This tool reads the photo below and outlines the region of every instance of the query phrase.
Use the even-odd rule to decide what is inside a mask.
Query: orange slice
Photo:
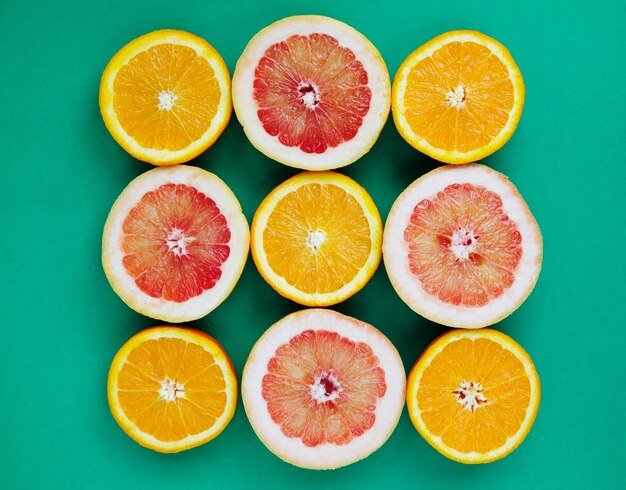
[[[179,452],[202,444],[218,436],[228,424],[234,414],[237,398],[237,380],[231,361],[216,340],[200,331],[175,327],[162,326],[144,330],[127,341],[114,357],[108,376],[108,400],[113,417],[128,435],[142,446],[164,453]]]
[[[230,89],[231,82],[227,67],[218,52],[205,40],[187,32],[172,30],[160,30],[142,36],[130,42],[114,55],[102,75],[99,100],[101,113],[107,128],[113,137],[125,150],[138,159],[157,165],[168,165],[186,162],[197,156],[211,146],[226,127],[232,112]]]
[[[442,335],[430,345],[415,364],[408,379],[407,398],[408,411],[414,425],[427,442],[445,456],[453,460],[464,463],[487,463],[504,457],[513,451],[524,439],[531,429],[537,413],[540,401],[540,380],[531,359],[521,346],[508,336],[492,329],[483,329],[478,331],[453,330]]]
[[[339,173],[327,171],[323,172],[304,172],[289,179],[273,190],[259,206],[253,220],[251,234],[252,255],[258,270],[264,278],[279,294],[301,304],[311,306],[323,306],[335,304],[348,298],[361,289],[375,272],[381,257],[382,223],[377,208],[368,193],[352,179]]]
[[[473,162],[492,154],[504,145],[512,135],[520,119],[524,103],[525,88],[521,73],[507,49],[496,40],[475,31],[452,31],[436,37],[413,52],[401,65],[395,77],[392,89],[392,110],[396,127],[406,141],[420,151],[442,162],[455,164]]]

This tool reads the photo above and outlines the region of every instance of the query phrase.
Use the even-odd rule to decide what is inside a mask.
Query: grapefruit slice
[[[476,31],[452,31],[436,37],[410,54],[400,67],[394,79],[392,94],[392,108],[395,125],[405,140],[418,150],[440,161],[453,164],[473,162],[482,159],[498,150],[508,141],[514,132],[520,119],[524,103],[525,89],[521,72],[507,49],[496,40]]]
[[[361,34],[350,26],[328,17],[305,15],[285,18],[270,25],[255,35],[245,49],[237,63],[233,78],[233,103],[236,114],[250,142],[260,151],[274,160],[293,167],[311,170],[322,170],[336,168],[350,164],[369,151],[375,142],[388,116],[390,107],[390,81],[385,63],[376,48]]]
[[[402,361],[396,349],[385,336],[371,325],[329,310],[319,309],[308,309],[288,315],[268,329],[254,346],[245,365],[242,378],[242,397],[247,415],[256,434],[269,450],[288,463],[309,469],[332,469],[350,464],[366,457],[382,446],[397,425],[404,405],[406,380]]]
[[[124,190],[113,205],[104,227],[102,247],[102,260],[105,273],[114,291],[133,309],[147,316],[170,322],[179,322],[193,320],[206,315],[224,301],[238,281],[246,261],[249,245],[249,228],[236,197],[224,182],[215,175],[199,168],[182,166],[156,168],[137,177]]]
[[[533,425],[540,403],[540,380],[531,359],[521,346],[509,337],[495,330],[484,329],[478,331],[454,330],[443,334],[426,349],[411,371],[408,382],[407,395],[407,404],[410,417],[418,431],[428,443],[448,458],[464,463],[486,463],[505,457],[521,444]]]
[[[182,451],[205,443],[219,435],[234,416],[237,398],[237,381],[233,365],[224,350],[215,339],[197,330],[163,326],[144,330],[127,341],[114,357],[109,372],[107,395],[112,414],[124,432],[141,445],[159,452],[169,453]]]
[[[105,125],[113,137],[125,150],[138,159],[157,165],[170,165],[188,161],[200,154],[213,144],[226,127],[232,113],[230,76],[225,63],[217,51],[205,40],[185,31],[173,30],[159,30],[139,37],[130,42],[113,56],[102,75],[99,97],[100,109]]]
[[[338,303],[353,295],[365,286],[376,270],[381,259],[382,223],[377,208],[366,190],[350,178],[339,173],[328,172],[303,172],[282,183],[267,196],[256,211],[252,224],[252,255],[260,274],[281,295],[306,306],[325,306]]]
[[[435,169],[415,181],[398,197],[389,214],[383,237],[383,257],[390,280],[397,293],[414,311],[431,320],[449,326],[467,328],[478,328],[492,324],[507,316],[520,306],[533,289],[540,273],[542,257],[542,237],[538,226],[527,205],[513,184],[503,175],[483,165],[472,164],[460,166],[446,166]]]

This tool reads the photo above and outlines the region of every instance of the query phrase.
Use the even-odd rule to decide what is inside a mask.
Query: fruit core
[[[458,109],[465,107],[467,99],[467,88],[462,85],[458,85],[454,90],[450,90],[446,95],[446,101],[450,107],[454,107]]]
[[[158,96],[159,103],[158,106],[159,110],[171,110],[174,105],[176,100],[178,97],[170,90],[165,90],[160,92]]]
[[[321,246],[326,242],[326,237],[325,233],[319,230],[309,231],[306,240],[306,244],[314,253],[319,251]]]
[[[474,413],[477,408],[484,406],[490,402],[483,394],[484,389],[480,383],[476,383],[472,381],[463,381],[456,390],[452,392],[456,397],[456,401],[462,406],[463,410],[469,410]]]
[[[354,138],[363,123],[363,119],[369,111],[372,93],[368,85],[368,74],[351,49],[340,45],[338,40],[330,35],[314,33],[309,35],[294,35],[269,47],[256,66],[253,87],[253,97],[257,105],[257,115],[267,133],[278,138],[281,144],[290,147],[298,147],[305,153],[322,153]]]
[[[403,236],[408,248],[408,259],[410,270],[419,280],[424,290],[447,303],[472,307],[483,306],[502,295],[515,281],[515,273],[522,256],[522,237],[516,226],[503,209],[501,197],[482,186],[467,183],[450,185],[433,197],[422,200],[415,206]]]
[[[192,186],[169,183],[145,194],[131,210],[123,222],[121,244],[123,255],[122,263],[127,272],[134,280],[139,289],[150,296],[176,302],[183,302],[214,287],[221,277],[223,264],[229,256],[231,233],[225,217],[213,200]]]
[[[165,400],[166,402],[170,402],[175,401],[179,398],[184,398],[185,394],[184,385],[176,381],[178,380],[172,380],[167,377],[161,382],[161,388],[159,391],[160,398]]]
[[[272,419],[286,436],[300,439],[305,446],[314,447],[325,443],[343,445],[362,435],[374,425],[376,418],[375,412],[377,403],[386,393],[385,373],[373,351],[366,343],[353,341],[334,332],[323,330],[305,330],[277,349],[267,365],[267,371],[262,380],[262,395]]]

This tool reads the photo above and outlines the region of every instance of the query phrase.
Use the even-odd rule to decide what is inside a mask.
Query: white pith
[[[250,141],[256,148],[267,156],[281,163],[297,168],[312,170],[324,170],[342,167],[352,163],[369,151],[375,142],[387,119],[390,108],[390,97],[391,89],[388,71],[379,53],[367,38],[351,27],[337,20],[322,16],[306,15],[290,17],[280,20],[262,30],[253,37],[238,60],[232,80],[233,104],[237,117]],[[269,47],[293,35],[309,35],[314,33],[327,34],[337,39],[340,45],[351,49],[368,74],[368,85],[372,92],[369,111],[364,118],[358,132],[352,140],[340,144],[336,147],[327,149],[323,154],[309,154],[296,147],[288,147],[279,142],[278,138],[270,135],[266,132],[257,114],[258,107],[253,97],[253,84],[255,70],[259,61]],[[309,83],[304,79],[302,83]]]
[[[450,249],[458,260],[468,260],[471,254],[477,249],[478,243],[477,239],[471,230],[459,229],[454,231],[451,238]]]
[[[440,167],[419,178],[400,194],[392,207],[387,220],[383,236],[383,258],[388,275],[395,290],[408,306],[421,315],[440,324],[462,328],[480,328],[494,323],[509,315],[525,300],[532,290],[540,273],[542,257],[542,240],[539,227],[516,187],[502,174],[479,163]],[[411,273],[408,260],[409,248],[403,236],[415,206],[423,199],[431,198],[448,186],[456,183],[468,183],[482,186],[501,197],[503,205],[502,209],[515,224],[522,237],[522,256],[515,272],[515,280],[512,286],[504,290],[503,294],[480,307],[471,307],[443,302],[436,296],[426,292],[417,276]]]
[[[176,228],[172,228],[172,230],[167,234],[166,241],[168,248],[168,250],[179,257],[187,254],[186,248],[188,244],[192,243],[196,238],[191,236],[186,236],[183,230]]]
[[[326,241],[326,236],[324,232],[319,230],[313,230],[315,231],[310,231],[307,237],[306,244],[313,252],[319,252],[320,248]]]
[[[143,330],[127,341],[117,353],[112,361],[108,376],[107,389],[111,413],[122,429],[130,436],[142,445],[156,451],[168,453],[176,452],[203,444],[217,436],[226,426],[234,414],[237,402],[237,378],[233,368],[215,340],[196,331],[177,327],[160,327]],[[119,398],[118,376],[126,361],[130,352],[141,342],[151,340],[157,340],[163,338],[169,338],[182,339],[189,343],[193,343],[202,347],[212,355],[215,363],[221,369],[226,385],[234,387],[233,391],[225,390],[226,402],[223,413],[216,419],[212,426],[197,434],[191,435],[179,441],[162,441],[153,436],[140,430],[133,420],[129,419],[121,406]]]
[[[473,331],[456,329],[443,334],[430,345],[411,370],[407,395],[407,408],[412,421],[421,435],[426,439],[429,444],[447,457],[462,463],[486,463],[502,458],[511,452],[520,444],[533,425],[539,406],[541,398],[541,386],[539,377],[531,359],[524,349],[511,338],[501,332],[491,329],[484,329]],[[517,432],[509,437],[504,445],[487,453],[470,452],[464,453],[451,448],[444,443],[441,437],[431,433],[423,421],[418,403],[417,394],[422,376],[427,368],[438,355],[452,342],[464,339],[476,340],[485,338],[494,341],[513,353],[521,361],[530,384],[530,397],[525,418]]]
[[[114,203],[106,222],[103,233],[102,252],[103,267],[112,287],[122,300],[138,312],[150,317],[170,322],[181,322],[202,318],[224,301],[233,289],[243,270],[249,249],[249,229],[248,224],[237,199],[228,186],[216,175],[196,167],[180,165],[171,167],[161,167],[148,171],[131,181]],[[146,193],[167,183],[184,184],[194,187],[215,201],[221,213],[225,216],[231,235],[229,243],[230,255],[221,266],[222,275],[214,287],[182,303],[152,297],[143,292],[136,284],[134,279],[126,270],[122,262],[124,255],[121,244],[123,235],[122,228],[125,217]],[[181,255],[186,246],[185,237],[182,242],[176,241],[172,249],[178,248]]]
[[[245,365],[242,377],[242,397],[246,413],[255,432],[268,449],[285,461],[300,467],[315,469],[331,469],[351,464],[371,454],[385,442],[397,424],[403,408],[405,396],[406,379],[402,361],[396,349],[382,333],[370,325],[330,310],[320,309],[307,309],[288,315],[268,329],[254,346]],[[334,332],[355,342],[365,342],[370,346],[384,371],[387,390],[384,396],[378,399],[375,413],[376,421],[371,428],[345,445],[323,444],[313,447],[306,447],[299,438],[288,437],[282,433],[280,426],[272,420],[262,395],[262,380],[267,371],[267,364],[278,348],[306,330],[325,330]]]

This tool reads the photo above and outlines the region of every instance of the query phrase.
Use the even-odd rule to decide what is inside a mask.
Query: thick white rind
[[[401,358],[392,343],[379,331],[371,325],[333,311],[324,309],[307,309],[288,315],[268,329],[257,342],[251,352],[244,368],[242,378],[242,398],[246,413],[255,432],[268,449],[284,461],[300,467],[312,469],[333,469],[353,463],[368,456],[384,444],[398,423],[405,402],[406,377]],[[380,367],[385,371],[386,393],[377,403],[375,424],[368,431],[344,445],[324,444],[314,447],[306,447],[299,438],[288,437],[281,432],[280,426],[271,419],[266,403],[262,396],[262,380],[267,371],[267,365],[279,346],[288,342],[295,336],[308,329],[333,331],[353,341],[367,343],[378,359]]]
[[[506,176],[481,164],[462,165],[439,167],[416,180],[397,198],[390,211],[383,234],[383,258],[388,275],[394,288],[403,301],[416,312],[428,319],[447,326],[463,328],[479,328],[496,323],[510,314],[521,305],[533,289],[541,270],[542,254],[542,239],[539,227],[519,192]],[[469,183],[482,186],[502,197],[503,210],[516,225],[522,237],[522,257],[516,271],[514,284],[505,290],[503,294],[482,307],[469,307],[446,303],[424,290],[417,276],[411,273],[408,260],[409,249],[404,237],[404,232],[415,207],[421,200],[432,197],[449,185],[456,183]]]
[[[109,214],[103,231],[102,256],[103,268],[113,289],[127,305],[136,311],[147,316],[169,322],[182,322],[201,318],[214,309],[226,299],[236,284],[243,270],[249,250],[249,227],[236,197],[224,182],[216,175],[196,167],[180,165],[172,167],[161,167],[148,171],[131,181],[115,202]],[[215,201],[220,211],[225,217],[231,232],[231,238],[228,244],[230,248],[230,255],[222,265],[222,276],[214,287],[193,298],[181,303],[154,298],[141,291],[122,263],[123,255],[121,241],[123,236],[122,227],[124,220],[130,211],[146,193],[166,183],[191,185]]]
[[[232,80],[233,106],[238,119],[251,143],[266,156],[286,165],[307,170],[325,170],[339,168],[352,163],[368,152],[377,139],[387,119],[390,109],[391,85],[388,71],[380,54],[368,39],[353,28],[342,22],[324,16],[306,15],[285,18],[274,23],[262,30],[253,37],[238,60]],[[253,85],[255,69],[259,61],[269,47],[293,35],[308,35],[314,33],[327,34],[337,39],[340,45],[351,49],[368,74],[368,84],[372,91],[372,97],[369,109],[356,136],[351,140],[329,149],[324,154],[309,154],[296,147],[288,147],[279,142],[278,138],[270,135],[266,132],[257,114],[258,107],[253,97]]]

